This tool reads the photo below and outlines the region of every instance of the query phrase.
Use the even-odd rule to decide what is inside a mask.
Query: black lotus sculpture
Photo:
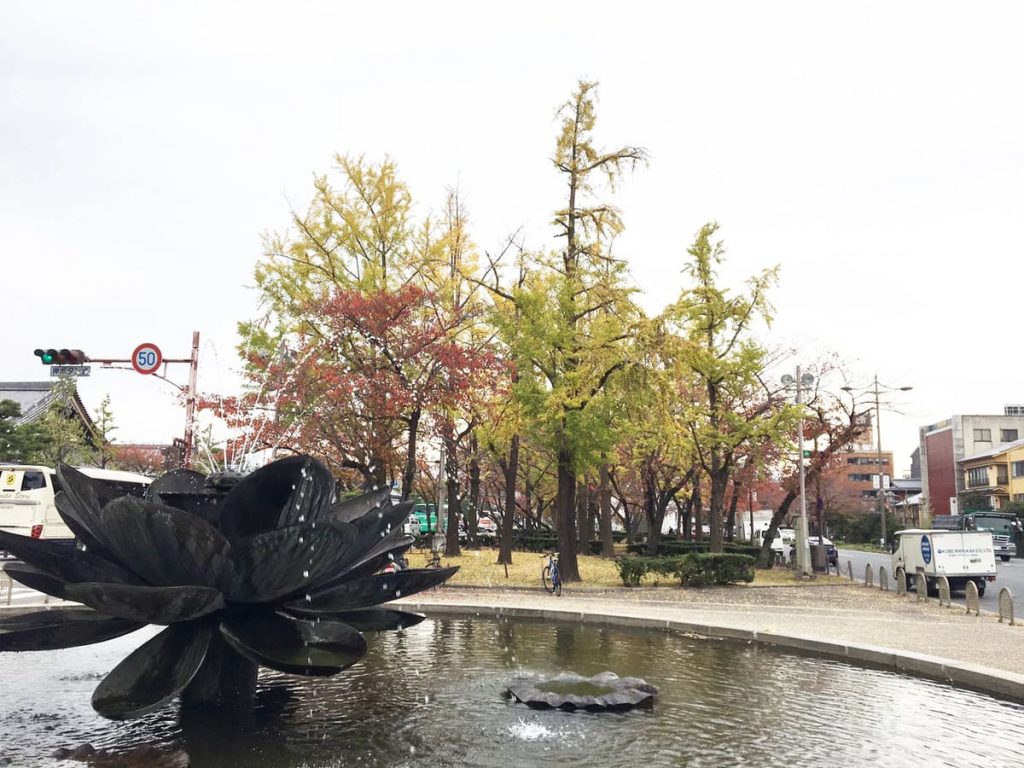
[[[418,623],[423,616],[377,607],[384,602],[444,583],[458,568],[379,571],[414,542],[400,526],[411,510],[411,503],[392,505],[386,488],[335,504],[335,482],[325,466],[307,456],[278,460],[238,480],[178,470],[155,480],[145,499],[105,496],[105,489],[67,465],[57,469],[62,489],[55,499],[59,513],[85,548],[76,551],[52,542],[0,532],[0,546],[22,560],[3,567],[13,579],[49,595],[84,604],[0,618],[0,651],[46,650],[90,644],[123,635],[148,624],[168,625],[114,668],[96,688],[91,702],[97,713],[112,719],[128,719],[153,711],[180,694],[184,706],[235,704],[252,701],[259,664],[289,674],[332,676],[358,661],[367,649],[362,632],[392,630]]]
[[[584,710],[595,712],[608,711],[618,711],[651,705],[659,688],[641,679],[634,677],[621,678],[614,673],[607,671],[587,678],[571,672],[565,672],[547,680],[536,680],[528,678],[516,678],[506,688],[507,694],[516,701],[534,708],[544,709],[555,708],[569,711]]]

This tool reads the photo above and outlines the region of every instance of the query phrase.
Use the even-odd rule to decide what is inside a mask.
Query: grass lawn
[[[442,557],[442,563],[446,567],[458,565],[460,569],[448,583],[458,585],[488,587],[541,587],[541,570],[547,558],[539,553],[515,551],[506,577],[505,566],[496,564],[498,552],[495,548],[478,550],[463,550],[462,556],[454,558]],[[583,583],[573,588],[609,589],[623,586],[614,562],[596,556],[580,555],[578,562]],[[790,569],[777,568],[769,570],[755,570],[755,581],[748,586],[791,586],[805,584],[849,583],[848,579],[832,576],[819,576],[813,581],[797,581]],[[417,568],[425,566],[430,557],[429,552],[413,551],[406,555],[411,567]],[[643,586],[677,586],[676,580],[661,577],[659,582],[647,576]]]

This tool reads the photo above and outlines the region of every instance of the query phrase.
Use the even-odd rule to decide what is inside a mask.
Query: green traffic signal
[[[42,364],[47,365],[81,365],[89,360],[83,351],[76,349],[36,349],[33,354],[40,358]]]

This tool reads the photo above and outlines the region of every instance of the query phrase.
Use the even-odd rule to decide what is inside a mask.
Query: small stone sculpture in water
[[[604,672],[588,678],[574,673],[565,672],[547,680],[539,680],[524,678],[515,679],[507,687],[507,692],[512,698],[533,708],[556,708],[570,711],[580,709],[590,711],[621,710],[650,705],[658,688],[639,678],[632,677],[622,678],[611,672]]]
[[[0,619],[0,651],[46,650],[84,645],[119,637],[151,623],[167,627],[118,664],[97,687],[91,700],[95,711],[111,719],[130,719],[158,709],[180,694],[184,706],[245,704],[254,698],[258,665],[293,674],[319,676],[334,675],[358,661],[367,650],[362,632],[393,630],[419,623],[421,615],[376,607],[383,603],[444,583],[458,568],[405,570],[384,574],[378,572],[414,542],[401,528],[413,504],[391,505],[387,488],[335,503],[335,481],[326,467],[309,457],[297,456],[276,461],[240,479],[209,478],[180,469],[155,480],[145,499],[129,497],[110,498],[86,476],[67,466],[57,468],[62,490],[56,497],[57,510],[84,548],[75,550],[54,542],[0,532],[0,547],[23,561],[4,565],[11,578],[47,594],[85,605],[29,612]]]

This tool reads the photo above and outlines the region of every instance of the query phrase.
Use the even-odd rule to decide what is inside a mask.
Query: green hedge
[[[698,541],[675,540],[670,539],[661,541],[659,545],[659,556],[668,556],[688,554],[692,552],[710,552],[710,542],[706,540]],[[761,548],[747,544],[725,543],[722,547],[726,553],[744,554],[756,558]],[[643,555],[646,551],[646,543],[635,543],[628,546],[629,553]]]
[[[549,552],[558,550],[558,538],[556,534],[543,532],[535,532],[527,534],[522,534],[513,540],[517,549],[534,552]]]
[[[653,574],[674,576],[679,579],[681,586],[700,587],[738,582],[750,582],[754,580],[753,565],[756,559],[745,554],[729,553],[716,554],[696,552],[680,556],[658,557],[625,557],[615,561],[621,578],[625,586],[638,586],[646,574]]]
[[[687,556],[679,572],[680,581],[683,586],[699,587],[738,582],[752,582],[754,578],[753,566],[756,559],[747,555],[735,553],[695,553]]]

